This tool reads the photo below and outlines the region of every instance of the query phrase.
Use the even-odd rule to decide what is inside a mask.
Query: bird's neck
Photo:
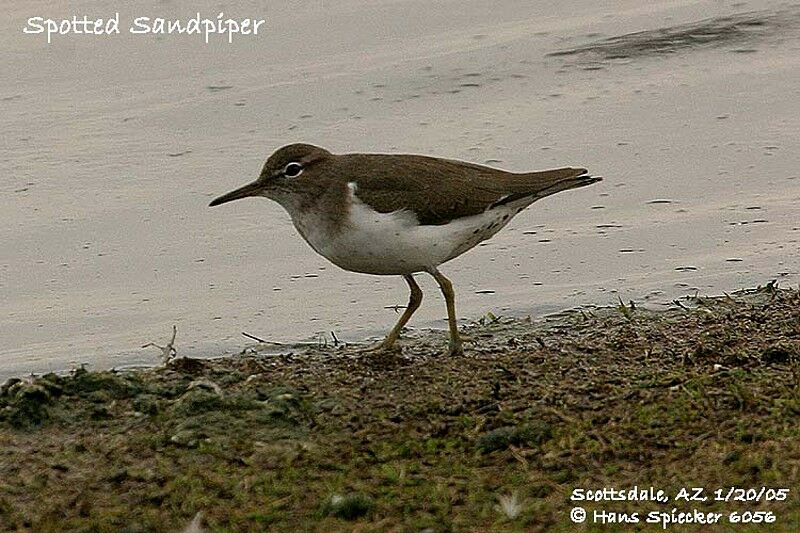
[[[295,226],[304,238],[308,241],[312,233],[320,233],[331,235],[339,232],[347,220],[349,209],[346,196],[343,191],[328,187],[309,191],[280,193],[270,197],[286,210]]]

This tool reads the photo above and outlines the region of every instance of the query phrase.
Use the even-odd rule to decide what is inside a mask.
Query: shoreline
[[[168,326],[159,329],[156,335],[142,339],[135,347],[126,349],[118,353],[102,352],[98,346],[88,348],[89,355],[75,356],[68,361],[63,357],[56,358],[52,363],[22,359],[14,365],[24,369],[15,371],[13,366],[5,370],[0,365],[0,385],[10,379],[42,376],[48,374],[64,376],[81,368],[94,372],[120,372],[156,370],[164,363],[163,354],[158,354],[168,345],[172,347],[174,358],[210,360],[240,356],[244,354],[259,354],[269,356],[279,356],[283,353],[319,349],[319,354],[334,353],[340,349],[364,349],[381,341],[394,322],[392,317],[385,325],[369,330],[357,327],[351,330],[343,330],[331,326],[305,338],[277,337],[265,335],[255,329],[229,333],[224,343],[220,341],[201,349],[185,337],[189,332],[174,324],[177,329],[175,336],[170,339],[172,332]],[[496,319],[545,323],[554,317],[560,317],[572,313],[590,313],[618,309],[620,304],[607,303],[613,298],[593,299],[567,306],[550,303],[531,308],[521,306],[505,307],[497,311],[491,306],[476,318],[459,317],[459,330],[468,330]],[[788,286],[785,280],[772,279],[764,284],[716,294],[700,296],[700,289],[696,288],[668,292],[651,288],[637,297],[625,298],[626,305],[649,312],[662,312],[693,298],[719,298],[726,294],[744,293],[770,287],[781,288]],[[417,319],[416,315],[405,329],[399,341],[401,346],[420,339],[432,342],[431,349],[435,349],[435,338],[442,337],[442,346],[446,345],[447,317]],[[427,302],[433,309],[443,311],[444,301]],[[396,304],[382,308],[398,312],[404,305]],[[622,302],[622,296],[616,292],[613,297]],[[240,343],[228,342],[232,339],[241,339]],[[121,359],[120,364],[114,364],[115,359]],[[214,350],[215,355],[205,355]],[[652,299],[656,293],[660,299]]]
[[[800,292],[771,285],[714,298],[688,297],[664,312],[623,305],[591,311],[567,311],[538,320],[487,317],[462,330],[471,340],[464,358],[442,357],[444,333],[427,332],[404,338],[402,355],[364,355],[349,347],[308,348],[281,355],[250,353],[217,359],[177,358],[165,367],[120,372],[75,370],[72,374],[6,382],[0,390],[0,521],[13,529],[120,528],[147,531],[175,531],[199,515],[210,529],[320,529],[342,531],[361,528],[538,530],[570,527],[570,495],[574,489],[650,487],[668,494],[669,502],[579,502],[585,509],[635,513],[646,526],[649,512],[721,513],[720,524],[748,506],[724,501],[676,501],[680,488],[703,485],[711,497],[722,487],[790,488],[798,487],[800,398]],[[800,526],[800,505],[793,494],[784,501],[761,501],[756,510],[773,513],[777,531]]]
[[[312,142],[338,152],[419,153],[488,165],[519,172],[575,165],[606,176],[606,184],[541,201],[517,216],[502,232],[445,268],[459,292],[459,310],[466,318],[513,309],[601,301],[639,299],[654,290],[716,292],[777,277],[796,286],[800,279],[797,260],[789,253],[798,243],[796,207],[800,191],[794,146],[798,131],[796,89],[800,58],[792,46],[800,32],[798,13],[772,1],[742,6],[702,0],[658,5],[584,3],[580,6],[501,3],[489,10],[480,2],[465,2],[456,17],[447,4],[378,2],[367,9],[377,24],[360,25],[347,5],[277,5],[229,15],[267,19],[257,36],[243,36],[228,46],[225,33],[206,46],[201,35],[126,35],[126,25],[139,14],[173,20],[194,15],[217,17],[217,6],[201,1],[188,13],[181,6],[147,5],[120,11],[120,35],[69,35],[23,34],[28,17],[71,18],[77,8],[59,1],[43,10],[21,3],[9,4],[3,33],[7,42],[4,70],[17,73],[4,92],[3,128],[9,141],[2,189],[8,195],[1,238],[10,252],[0,266],[5,282],[0,358],[12,374],[68,367],[77,355],[93,369],[138,362],[150,356],[140,345],[164,341],[175,323],[185,355],[200,356],[238,344],[240,330],[279,341],[308,338],[322,328],[357,337],[388,330],[396,317],[383,306],[408,301],[403,282],[353,274],[334,268],[303,244],[280,205],[253,200],[224,215],[206,208],[217,193],[257,175],[267,153],[287,142]],[[441,318],[443,306],[433,297],[415,314],[414,325]],[[106,20],[114,11],[94,13]]]

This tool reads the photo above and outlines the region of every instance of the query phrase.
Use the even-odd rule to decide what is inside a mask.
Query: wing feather
[[[341,177],[348,176],[356,185],[356,196],[377,211],[384,213],[402,209],[412,211],[421,225],[440,225],[455,219],[479,214],[493,207],[522,199],[530,199],[529,203],[560,191],[588,185],[601,179],[587,175],[585,168],[566,168],[530,173],[512,173],[476,164],[417,155],[348,154],[337,156],[337,162],[331,170]]]

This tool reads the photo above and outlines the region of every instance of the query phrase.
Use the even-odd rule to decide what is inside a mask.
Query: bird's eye
[[[297,177],[303,172],[303,168],[301,164],[296,162],[289,162],[285,167],[283,172],[286,177]]]

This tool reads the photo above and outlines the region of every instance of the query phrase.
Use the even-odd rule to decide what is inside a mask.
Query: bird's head
[[[333,156],[330,152],[322,148],[307,144],[297,143],[285,146],[274,152],[266,161],[258,178],[250,183],[214,199],[209,205],[213,207],[230,201],[253,196],[263,196],[281,202],[292,195],[303,190],[305,185],[314,183],[314,177],[321,172],[321,163]]]

